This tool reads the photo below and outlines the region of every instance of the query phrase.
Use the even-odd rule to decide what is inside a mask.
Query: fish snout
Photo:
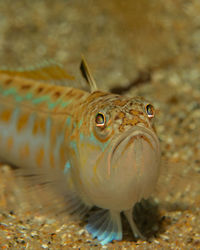
[[[123,204],[123,209],[126,209],[132,205],[139,201],[143,198],[147,198],[152,192],[157,182],[160,170],[160,148],[158,139],[156,135],[152,132],[148,130],[136,130],[124,138],[120,139],[115,146],[112,153],[110,165],[110,178],[112,181],[112,186],[118,189],[118,191],[115,198],[121,200],[121,204]]]

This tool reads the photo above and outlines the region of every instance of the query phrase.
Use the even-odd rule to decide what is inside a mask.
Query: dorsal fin
[[[96,83],[89,69],[89,67],[86,62],[85,58],[82,56],[81,64],[80,65],[80,69],[83,76],[88,84],[89,84],[91,92],[93,92],[97,90],[98,90]]]
[[[49,62],[45,62],[45,63],[36,66],[25,68],[11,69],[5,68],[0,68],[0,74],[7,74],[11,76],[18,76],[24,78],[35,80],[50,81],[61,81],[67,79],[72,80],[76,79],[74,77],[67,73],[65,69],[60,65],[56,63]]]

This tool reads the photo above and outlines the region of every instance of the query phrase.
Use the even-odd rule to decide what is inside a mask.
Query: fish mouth
[[[139,126],[135,126],[135,127],[128,130],[125,134],[120,137],[119,137],[117,141],[112,149],[112,152],[110,158],[110,166],[112,166],[114,159],[114,157],[118,151],[120,155],[124,153],[132,143],[134,143],[135,140],[143,140],[149,144],[149,145],[154,151],[159,153],[160,152],[159,143],[158,139],[155,133],[151,130],[144,127]]]

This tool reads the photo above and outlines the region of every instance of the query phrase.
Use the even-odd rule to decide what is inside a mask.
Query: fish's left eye
[[[149,104],[148,103],[145,107],[145,110],[149,118],[153,118],[155,115],[155,111],[153,105]]]
[[[104,114],[99,112],[100,113],[97,113],[95,120],[96,126],[99,127],[104,127],[106,122],[106,119]]]

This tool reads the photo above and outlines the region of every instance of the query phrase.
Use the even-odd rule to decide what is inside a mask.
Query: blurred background
[[[129,0],[125,1],[117,0],[103,0],[99,1],[91,0],[60,0],[56,1],[50,0],[42,1],[38,0],[32,1],[19,0],[21,1],[4,0],[0,0],[0,65],[25,66],[40,63],[45,60],[52,59],[64,64],[65,67],[76,75],[82,53],[86,57],[100,86],[108,88],[117,84],[122,84],[126,85],[137,77],[138,72],[152,70],[156,68],[171,67],[177,62],[183,66],[187,67],[191,66],[191,55],[196,55],[194,59],[197,61],[200,48],[199,42],[199,15],[200,5],[199,1],[169,0]]]
[[[0,67],[16,68],[37,65],[47,60],[53,60],[64,65],[65,69],[76,77],[75,87],[85,88],[85,83],[80,74],[79,67],[81,56],[84,55],[100,89],[130,96],[141,95],[152,102],[159,111],[157,119],[157,131],[161,141],[164,173],[159,184],[160,194],[156,201],[162,200],[161,211],[162,219],[157,221],[158,238],[147,246],[154,249],[159,245],[163,250],[169,243],[185,250],[188,245],[192,248],[200,248],[200,187],[199,183],[200,177],[200,26],[200,0],[194,0],[103,0],[44,0],[24,1],[0,0]],[[89,235],[77,223],[68,225],[68,235],[64,226],[61,230],[61,225],[40,217],[30,219],[31,214],[10,213],[8,209],[17,209],[21,198],[21,192],[8,167],[3,166],[0,171],[0,207],[4,209],[0,214],[0,218],[6,226],[7,233],[1,227],[0,236],[0,247],[4,246],[14,248],[21,246],[19,239],[23,239],[23,245],[31,249],[48,248],[50,241],[52,249],[60,248],[66,246],[81,247],[94,247]],[[125,247],[135,246],[131,234],[123,243]],[[19,219],[28,232],[24,229],[30,239],[26,239],[23,233],[19,229]],[[31,236],[30,222],[36,236],[37,240]],[[50,232],[56,234],[54,242],[50,236]],[[139,242],[141,248],[146,247],[145,242]],[[40,221],[46,229],[41,229]],[[114,243],[118,248],[120,243]]]

